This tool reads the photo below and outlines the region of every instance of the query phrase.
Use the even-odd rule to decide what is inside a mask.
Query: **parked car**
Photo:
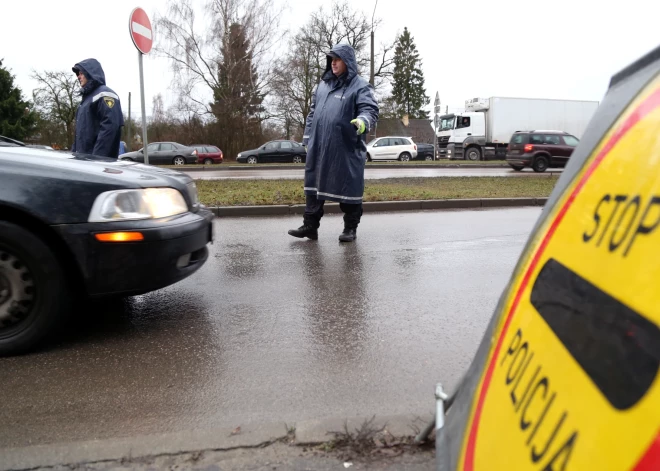
[[[374,139],[367,144],[367,161],[384,160],[392,160],[409,161],[417,156],[417,146],[412,139],[407,137],[388,136]]]
[[[147,151],[148,149],[149,164],[158,165],[180,165],[197,163],[198,159],[197,152],[193,147],[185,146],[181,144],[173,142],[156,142],[148,144]],[[144,163],[143,148],[136,151],[126,153],[119,155],[118,159],[122,160],[140,162]]]
[[[197,144],[192,146],[197,152],[198,163],[202,163],[206,165],[219,164],[223,163],[223,153],[218,147],[206,144],[202,145]]]
[[[417,160],[423,160],[430,161],[435,160],[435,146],[430,144],[420,143],[416,143],[417,147],[417,156],[414,158]]]
[[[304,163],[306,160],[306,150],[300,143],[289,140],[274,140],[266,143],[256,149],[246,151],[239,153],[236,160],[240,163],[246,163],[250,164],[276,162],[283,162]]]
[[[136,295],[165,287],[191,275],[204,264],[208,256],[207,243],[212,240],[212,213],[198,204],[196,185],[188,175],[169,169],[157,168],[113,159],[15,146],[0,147],[0,292],[0,355],[21,352],[33,347],[63,324],[72,300],[79,296],[98,297]]]
[[[579,142],[577,137],[562,131],[549,131],[538,130],[534,131],[519,131],[514,133],[507,148],[506,160],[514,170],[519,171],[526,167],[530,167],[536,172],[543,172],[550,167],[564,167],[568,161]]]
[[[25,144],[19,141],[3,136],[0,135],[0,147],[8,147],[25,146]]]

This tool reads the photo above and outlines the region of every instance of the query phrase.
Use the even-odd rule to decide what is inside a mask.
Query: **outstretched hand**
[[[358,118],[351,120],[351,124],[355,125],[357,129],[357,134],[360,135],[364,133],[366,128],[366,126],[363,120]]]

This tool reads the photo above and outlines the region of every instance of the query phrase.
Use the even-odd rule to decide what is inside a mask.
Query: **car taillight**
[[[414,144],[414,150],[417,150],[417,146],[418,145]]]
[[[533,145],[531,144],[526,144],[524,147],[524,151],[527,152],[532,152],[533,148]]]

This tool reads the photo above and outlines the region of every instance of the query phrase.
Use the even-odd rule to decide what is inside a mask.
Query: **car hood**
[[[0,167],[4,172],[37,173],[43,172],[55,176],[59,173],[65,174],[69,180],[76,178],[90,182],[94,182],[128,188],[155,187],[171,186],[178,187],[182,184],[186,184],[192,180],[189,176],[175,170],[151,166],[143,164],[87,155],[75,154],[22,147],[13,147],[0,149]]]
[[[119,158],[126,157],[138,157],[143,156],[143,153],[138,151],[130,151],[132,152],[127,152],[119,155]]]

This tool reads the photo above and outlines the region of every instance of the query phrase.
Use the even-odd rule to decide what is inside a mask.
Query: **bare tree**
[[[278,42],[276,34],[279,26],[280,11],[275,9],[275,0],[211,0],[205,5],[203,18],[198,18],[193,0],[169,0],[167,14],[156,16],[155,25],[159,40],[154,48],[157,54],[170,60],[174,75],[173,86],[180,96],[189,102],[189,108],[199,115],[212,115],[211,98],[223,87],[218,72],[224,61],[223,48],[231,34],[231,25],[240,25],[250,45],[249,53],[257,71],[256,82],[249,84],[255,89],[265,93],[271,77],[271,52]],[[231,66],[238,66],[239,62]]]
[[[355,49],[360,73],[364,76],[370,69],[370,52],[368,45],[372,26],[363,12],[353,11],[346,0],[335,0],[327,13],[323,6],[311,15],[309,20],[289,41],[288,52],[284,58],[281,65],[275,68],[275,77],[271,84],[274,98],[271,102],[275,117],[287,131],[287,136],[293,133],[288,129],[291,124],[296,125],[300,130],[304,129],[305,121],[310,109],[314,89],[321,79],[326,67],[326,52],[337,43],[348,43]],[[392,72],[394,40],[390,43],[383,45],[375,56],[375,86],[377,90],[385,85],[391,76]],[[378,28],[381,20],[374,20],[373,28]]]
[[[57,139],[56,130],[61,129],[66,147],[70,148],[73,145],[76,115],[80,100],[78,96],[79,84],[74,74],[66,71],[48,71],[38,72],[34,70],[31,76],[40,85],[33,92],[33,97],[36,108],[41,117],[40,124],[44,129],[49,129],[53,139]]]
[[[171,139],[168,135],[170,124],[168,120],[162,95],[159,93],[152,98],[152,113],[149,125],[148,126],[148,133],[153,141],[156,142]]]

